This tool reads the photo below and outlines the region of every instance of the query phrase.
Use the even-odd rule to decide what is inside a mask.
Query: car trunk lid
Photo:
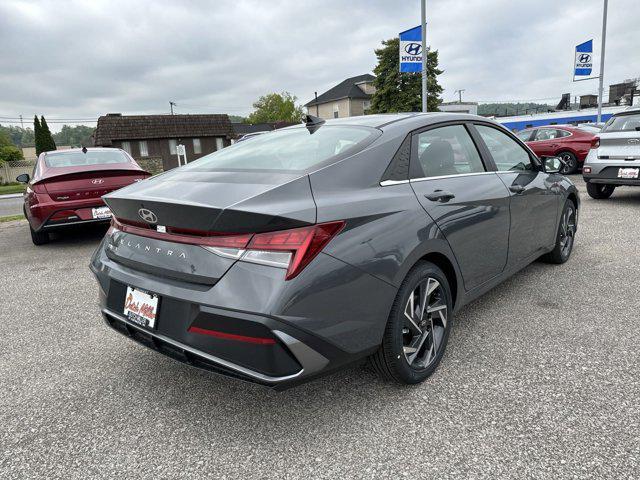
[[[603,159],[612,159],[635,160],[640,159],[640,131],[622,131],[620,132],[613,132],[609,133],[605,132],[598,135],[600,142],[598,149],[598,158]]]
[[[133,170],[125,169],[123,170],[112,169],[108,170],[84,171],[73,173],[69,173],[62,175],[51,176],[39,182],[54,201],[70,201],[77,200],[96,199],[106,194],[135,182],[142,180],[148,176],[146,172],[139,170]]]

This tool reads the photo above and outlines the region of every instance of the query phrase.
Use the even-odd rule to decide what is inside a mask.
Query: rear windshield
[[[66,167],[92,165],[105,164],[129,163],[129,158],[119,151],[115,149],[113,150],[89,150],[85,153],[80,150],[75,150],[47,153],[45,157],[45,162],[48,167]]]
[[[369,139],[373,139],[379,131],[370,127],[338,126],[323,125],[312,133],[304,127],[275,131],[256,136],[250,140],[237,143],[188,164],[185,169],[212,171],[213,170],[260,170],[301,171],[309,169],[336,157],[355,153]]]
[[[614,116],[610,118],[603,128],[601,132],[626,131],[640,131],[640,113],[636,114],[633,114]]]

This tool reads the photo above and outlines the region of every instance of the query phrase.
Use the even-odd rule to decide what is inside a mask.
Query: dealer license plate
[[[639,178],[640,168],[619,168],[618,174],[618,178],[627,179],[635,179]]]
[[[103,207],[92,208],[92,215],[94,219],[104,219],[111,218],[112,214],[109,208],[110,207],[105,206]]]
[[[132,287],[128,286],[124,304],[124,315],[132,322],[147,328],[155,328],[158,307],[159,297],[154,294],[150,294]]]

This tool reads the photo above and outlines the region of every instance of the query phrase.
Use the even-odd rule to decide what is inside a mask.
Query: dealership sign
[[[575,56],[574,77],[587,77],[591,75],[593,64],[593,39],[576,46],[575,52]]]
[[[422,43],[422,35],[421,26],[416,27],[405,31],[399,34],[399,50],[400,72],[421,72],[422,68],[422,52],[423,48]]]

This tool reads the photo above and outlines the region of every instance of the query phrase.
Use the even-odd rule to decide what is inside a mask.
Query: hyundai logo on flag
[[[422,52],[422,45],[419,43],[410,43],[405,46],[405,52],[410,55],[416,56],[421,54]]]
[[[587,54],[583,54],[579,56],[579,62],[582,63],[590,63],[591,59],[591,55]]]
[[[588,41],[576,46],[575,52],[574,81],[576,80],[576,77],[584,77],[578,80],[583,80],[590,76],[593,68],[593,40]]]

